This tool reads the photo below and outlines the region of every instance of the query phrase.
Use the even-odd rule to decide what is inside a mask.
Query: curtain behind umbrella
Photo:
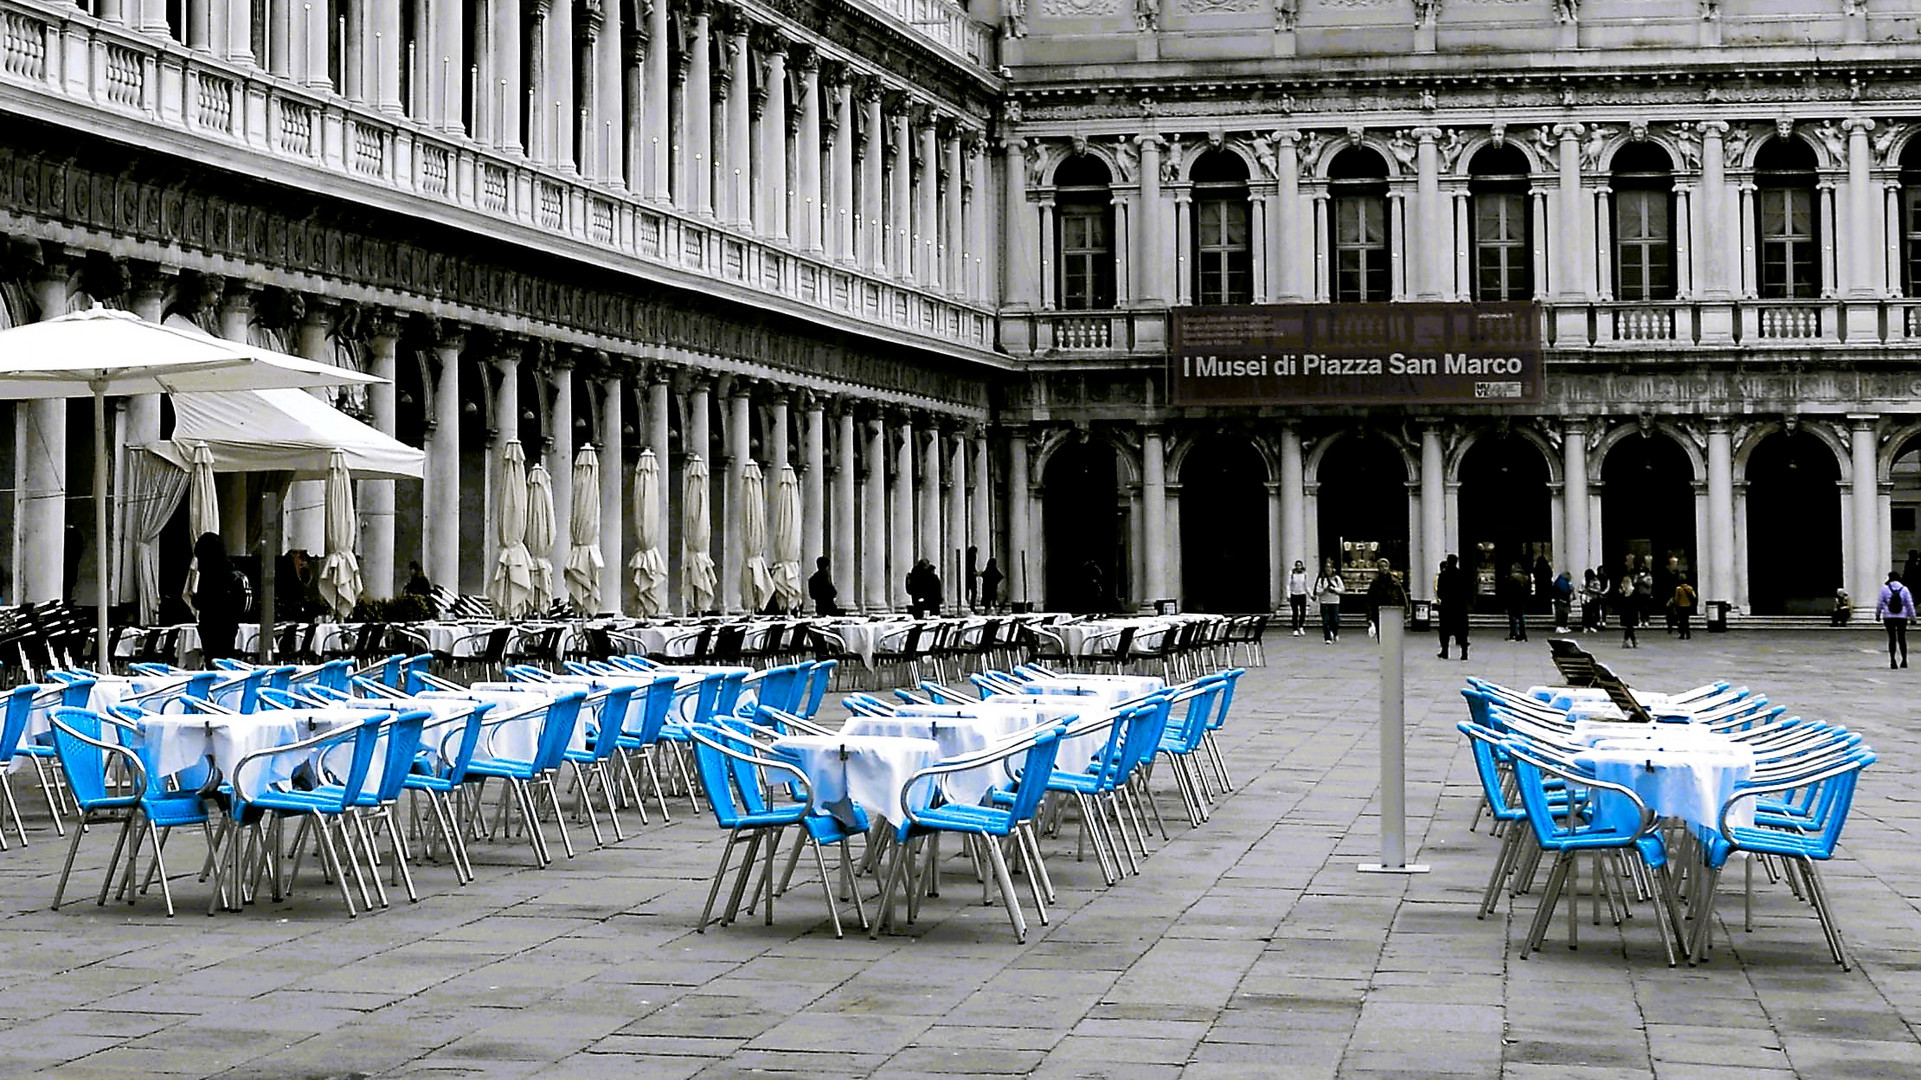
[[[641,616],[650,617],[661,615],[667,608],[667,565],[661,551],[661,511],[657,460],[651,448],[642,451],[635,471],[634,484],[638,550],[630,562],[638,598],[638,609]]]
[[[129,457],[127,524],[133,544],[137,579],[138,619],[143,624],[155,621],[160,600],[160,575],[158,539],[186,495],[189,485],[189,474],[142,447]]]
[[[551,558],[552,547],[557,536],[557,525],[551,476],[543,464],[535,464],[529,472],[527,492],[527,521],[525,541],[532,568],[532,592],[529,605],[533,613],[544,614],[552,604],[556,596],[554,570]]]
[[[604,562],[601,554],[600,477],[597,451],[589,444],[582,446],[573,463],[572,490],[575,494],[570,526],[570,549],[564,573],[568,593],[573,603],[586,612],[598,612],[601,608],[600,578]]]

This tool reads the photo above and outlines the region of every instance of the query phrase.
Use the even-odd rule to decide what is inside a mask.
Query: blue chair
[[[907,877],[916,851],[930,835],[949,832],[966,838],[984,852],[1019,942],[1025,944],[1027,930],[1002,845],[1012,839],[1027,876],[1042,923],[1047,921],[1038,864],[1025,843],[1018,842],[1017,827],[1032,821],[1046,795],[1054,767],[1062,729],[1046,728],[979,753],[952,759],[916,772],[902,787],[900,799],[908,820],[898,826],[880,902],[881,917],[872,928],[874,937],[890,909],[893,895]],[[1000,764],[1016,779],[1005,800],[993,805],[944,804],[917,810],[914,789],[945,774]],[[908,881],[909,923],[913,921],[918,881]],[[1014,758],[1023,758],[1016,768]]]
[[[386,825],[397,878],[404,883],[411,903],[419,899],[407,860],[404,839],[393,811],[410,775],[420,750],[423,727],[432,714],[424,710],[409,710],[398,714],[379,729],[383,744],[376,752],[381,765],[378,784],[364,785],[346,804],[355,812],[347,817],[358,834],[368,859],[369,876],[373,879],[382,908],[389,906],[386,890],[379,877],[374,839],[367,819],[370,815]],[[322,785],[315,790],[330,791],[333,785]]]
[[[625,834],[617,815],[615,783],[607,765],[619,750],[619,735],[627,720],[631,698],[636,687],[622,685],[587,695],[584,703],[592,706],[593,728],[584,750],[565,749],[562,758],[572,768],[575,776],[578,806],[584,806],[597,846],[606,846],[592,802],[590,778],[598,778],[605,806],[617,841],[625,841]]]
[[[654,756],[675,697],[679,681],[677,676],[663,675],[652,678],[641,691],[637,702],[630,703],[629,721],[616,735],[623,768],[644,825],[648,822],[643,796],[633,769],[633,759],[638,757],[650,781],[664,821],[671,821]],[[638,723],[632,718],[638,712]]]
[[[435,730],[446,727],[437,744],[425,746],[425,753],[418,756],[402,783],[403,789],[424,794],[456,870],[457,879],[464,885],[474,878],[452,797],[466,782],[467,771],[478,743],[485,717],[493,707],[492,702],[476,702],[460,719],[458,729],[450,723],[435,726]]]
[[[126,868],[119,891],[130,899],[142,837],[152,844],[155,871],[160,880],[169,918],[176,914],[163,858],[164,839],[174,827],[199,824],[212,851],[213,839],[205,806],[197,792],[169,792],[139,752],[103,737],[108,728],[118,734],[126,725],[83,708],[59,707],[50,718],[54,747],[79,809],[79,822],[70,844],[52,906],[56,911],[61,904],[77,852],[91,822],[116,819],[123,823],[96,902],[102,906],[124,854]],[[109,785],[109,767],[123,769],[126,782]]]
[[[577,690],[559,695],[545,705],[535,752],[529,760],[519,760],[494,757],[468,763],[467,780],[483,789],[487,779],[498,778],[505,782],[520,812],[531,845],[539,863],[544,868],[551,860],[534,791],[537,786],[544,788],[569,859],[575,856],[559,802],[556,781],[586,694]],[[483,726],[492,727],[518,718],[518,714],[490,717]]]
[[[1223,695],[1225,687],[1221,676],[1208,676],[1176,689],[1168,698],[1170,706],[1186,706],[1178,712],[1179,724],[1170,717],[1157,749],[1158,756],[1167,760],[1192,826],[1198,826],[1209,818],[1212,798],[1202,770],[1196,763],[1195,757],[1201,750],[1208,724]]]
[[[1828,760],[1805,773],[1739,785],[1721,809],[1719,831],[1703,839],[1705,870],[1696,893],[1695,924],[1688,950],[1691,964],[1703,960],[1708,945],[1716,887],[1728,857],[1737,852],[1776,857],[1798,874],[1806,898],[1815,911],[1835,961],[1848,971],[1852,963],[1832,910],[1818,864],[1831,859],[1847,819],[1861,770],[1877,760],[1872,752],[1858,747],[1839,760]],[[1767,795],[1790,795],[1798,790],[1812,790],[1804,815],[1785,820],[1768,811]],[[1754,826],[1733,825],[1729,816],[1734,805],[1749,799],[1759,800]],[[1744,929],[1752,931],[1752,859],[1747,868],[1748,905]]]
[[[746,908],[749,912],[765,899],[765,923],[772,926],[775,895],[773,872],[781,835],[788,826],[800,825],[813,848],[836,938],[844,933],[821,846],[832,843],[841,846],[843,883],[851,883],[851,867],[845,841],[865,831],[864,815],[848,826],[829,815],[810,813],[806,775],[794,764],[766,756],[758,745],[741,733],[711,724],[693,724],[687,729],[698,770],[716,820],[729,833],[696,931],[704,934],[737,845],[747,846],[726,906],[718,922],[727,926],[739,914],[757,858],[764,860],[764,869]],[[796,802],[774,803],[768,795],[783,788],[795,794]],[[868,924],[856,890],[853,898],[862,927]]]

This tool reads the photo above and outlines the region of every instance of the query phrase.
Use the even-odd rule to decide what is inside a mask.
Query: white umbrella
[[[534,614],[544,614],[556,598],[554,569],[551,560],[551,551],[557,535],[556,515],[550,474],[543,464],[534,464],[528,476],[525,542],[532,566],[532,594],[529,605]]]
[[[200,536],[206,533],[218,533],[220,529],[220,515],[214,475],[214,455],[205,442],[196,442],[191,447],[187,456],[189,476],[188,502],[190,543],[196,545]],[[184,584],[182,597],[191,608],[196,607],[194,598],[198,591],[199,570],[196,558],[191,564]]]
[[[773,587],[781,608],[791,611],[800,608],[803,596],[800,559],[800,496],[797,477],[791,465],[783,464],[777,476],[771,539],[774,562],[772,569]]]
[[[758,612],[764,609],[774,593],[774,584],[766,556],[767,542],[766,499],[763,474],[758,463],[750,459],[745,465],[741,495],[742,503],[741,528],[744,553],[741,586],[741,599],[750,612]]]
[[[661,553],[661,514],[657,459],[651,449],[644,449],[640,456],[634,476],[635,512],[638,534],[638,550],[630,562],[634,582],[639,594],[639,613],[646,617],[658,616],[666,610],[667,564]]]
[[[322,599],[336,614],[344,618],[351,612],[361,593],[362,580],[356,550],[360,536],[353,498],[353,482],[344,452],[334,451],[325,483],[324,510],[325,519],[324,530],[325,554],[319,569],[319,592]]]
[[[682,592],[683,605],[689,614],[712,608],[716,584],[715,566],[710,553],[711,535],[708,506],[708,468],[698,454],[688,458],[684,484],[682,506],[683,515]]]
[[[586,444],[577,453],[573,465],[572,487],[574,503],[570,524],[570,549],[564,573],[569,596],[576,605],[590,613],[600,611],[600,575],[604,563],[600,552],[601,532],[599,492],[600,488],[600,472],[597,453],[591,444]]]
[[[489,595],[504,618],[517,618],[527,609],[533,590],[533,574],[532,561],[524,541],[527,525],[527,486],[524,454],[518,440],[509,440],[503,448],[503,459],[498,480],[497,518],[494,524],[501,544]]]
[[[97,307],[0,332],[0,399],[16,400],[91,396],[94,400],[95,448],[94,495],[96,522],[107,523],[107,397],[180,392],[309,387],[385,382],[380,378],[177,327],[147,322],[131,313]],[[109,670],[108,529],[97,527],[96,584],[99,595],[97,646],[101,671]]]

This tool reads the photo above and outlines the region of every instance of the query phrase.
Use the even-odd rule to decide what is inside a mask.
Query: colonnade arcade
[[[1644,557],[1659,571],[1673,558],[1706,599],[1728,600],[1741,612],[1766,615],[1826,613],[1839,587],[1870,607],[1881,577],[1915,542],[1915,506],[1921,503],[1921,426],[1904,417],[1865,414],[1726,417],[1672,416],[1652,412],[1585,419],[1469,416],[1375,417],[1365,420],[1180,420],[1153,427],[1121,424],[1028,429],[1035,481],[1029,493],[1045,555],[1029,551],[1027,571],[1038,601],[1052,607],[1092,604],[1090,576],[1120,608],[1171,597],[1203,610],[1284,609],[1287,570],[1299,559],[1313,572],[1324,559],[1384,558],[1407,575],[1415,597],[1432,597],[1436,565],[1445,554],[1458,553],[1487,590],[1517,562],[1531,573],[1538,556],[1579,583],[1585,570],[1598,567],[1618,578],[1629,558]],[[1057,516],[1077,522],[1113,518],[1115,542],[1101,528],[1056,528]]]
[[[904,576],[915,558],[926,557],[945,569],[969,546],[989,553],[996,512],[984,401],[961,401],[779,368],[742,357],[657,344],[622,350],[580,347],[562,334],[483,325],[256,283],[258,276],[233,277],[17,239],[7,243],[0,273],[0,315],[11,325],[100,304],[387,377],[392,383],[337,396],[337,407],[427,453],[423,481],[359,481],[357,500],[366,595],[392,596],[410,561],[420,560],[431,581],[468,593],[485,593],[498,551],[496,473],[506,440],[519,439],[530,465],[546,465],[556,502],[555,580],[567,560],[572,510],[586,499],[600,504],[601,610],[636,610],[631,560],[637,550],[636,466],[642,450],[653,450],[660,470],[661,550],[669,564],[668,609],[681,611],[685,475],[697,456],[709,472],[710,555],[717,568],[716,610],[742,610],[742,482],[750,459],[763,468],[770,504],[783,466],[794,468],[800,493],[803,577],[826,555],[845,609],[888,610],[905,606]],[[30,601],[63,598],[92,604],[91,418],[85,402],[40,401],[9,408],[15,498],[0,505],[16,539],[6,595]],[[127,449],[169,435],[171,411],[153,396],[115,403],[114,601],[131,602],[133,590],[121,511]],[[246,551],[260,538],[259,480],[222,476],[222,529],[232,550]],[[295,483],[286,503],[285,547],[324,551],[323,486]],[[164,542],[162,596],[178,595],[188,547],[183,514]],[[574,491],[572,461],[584,445],[594,445],[601,464],[599,491]],[[829,367],[859,373],[862,363],[845,361]]]

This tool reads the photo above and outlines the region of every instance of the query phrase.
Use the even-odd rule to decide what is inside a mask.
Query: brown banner
[[[1168,383],[1170,399],[1174,405],[1538,403],[1541,393],[1541,314],[1532,303],[1459,303],[1419,302],[1383,304],[1299,304],[1173,309]]]

